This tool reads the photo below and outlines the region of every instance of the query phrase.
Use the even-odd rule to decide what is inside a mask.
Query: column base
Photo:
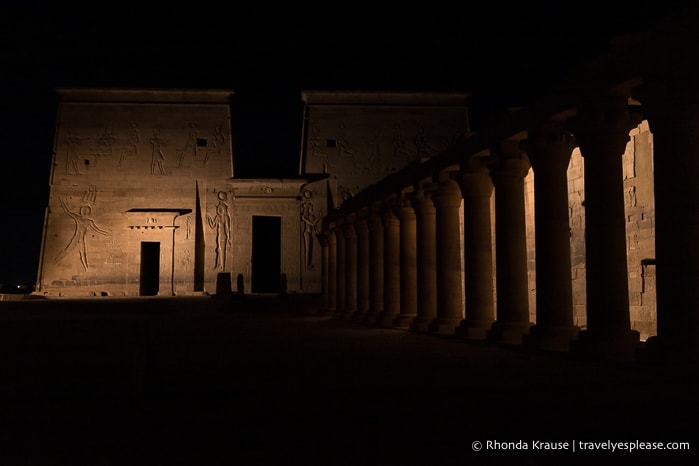
[[[432,317],[416,316],[410,324],[410,329],[415,332],[424,333],[428,332],[430,324],[434,318]]]
[[[529,322],[505,322],[495,321],[487,333],[487,340],[493,343],[508,345],[520,345],[523,343],[524,337],[529,331],[533,324]]]
[[[365,316],[367,315],[368,311],[364,311],[356,310],[352,315],[351,321],[352,320],[356,322],[362,322]]]
[[[638,361],[644,364],[659,367],[675,373],[682,373],[699,374],[699,360],[697,356],[699,353],[699,340],[680,342],[673,341],[667,337],[651,336],[646,342],[644,347],[637,352]]]
[[[344,320],[352,320],[356,311],[354,310],[347,310],[345,311],[344,311],[341,317]]]
[[[393,327],[393,322],[398,313],[385,311],[379,315],[377,323],[378,327]]]
[[[429,326],[428,332],[441,335],[456,335],[456,330],[462,318],[438,318],[440,317],[433,319]]]
[[[392,325],[394,327],[406,328],[411,327],[411,323],[415,320],[417,314],[398,314],[394,319]]]
[[[530,328],[529,333],[524,336],[524,345],[540,350],[560,352],[569,352],[573,343],[578,337],[580,331],[579,327],[573,326],[553,326],[543,327],[539,325],[535,325]]]
[[[362,322],[363,324],[371,326],[377,325],[379,318],[379,314],[374,312],[374,313],[370,312],[363,317]]]
[[[494,321],[477,321],[461,320],[459,326],[456,330],[456,335],[467,340],[480,341],[486,340],[488,332],[492,327]]]
[[[637,357],[637,353],[644,346],[640,339],[640,333],[634,330],[610,332],[602,332],[587,330],[583,330],[579,332],[578,340],[572,342],[571,349],[571,354],[576,357],[594,359],[620,361],[634,361]]]

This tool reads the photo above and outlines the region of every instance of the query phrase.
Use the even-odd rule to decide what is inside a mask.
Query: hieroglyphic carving
[[[207,214],[207,218],[210,228],[214,229],[216,233],[216,251],[215,269],[226,270],[226,260],[228,253],[228,249],[231,245],[231,220],[229,208],[227,202],[227,193],[222,191],[217,194],[218,202],[216,206],[216,213],[213,218]]]
[[[182,254],[179,259],[179,262],[182,270],[187,270],[191,269],[192,261],[192,254],[190,249],[186,248],[185,247]]]
[[[304,252],[304,264],[307,269],[314,269],[313,256],[313,244],[316,236],[319,232],[318,227],[319,216],[315,214],[312,198],[313,193],[309,190],[305,190],[302,195],[304,199],[301,208],[302,232]]]
[[[90,185],[82,197],[82,204],[77,211],[71,210],[63,198],[60,199],[61,206],[64,211],[74,222],[75,229],[70,241],[59,253],[54,260],[57,263],[64,259],[73,250],[78,249],[79,259],[85,271],[89,268],[87,252],[86,235],[91,230],[101,235],[110,236],[110,232],[98,226],[91,216],[92,206],[96,199],[97,187]]]
[[[151,172],[152,175],[156,174],[156,170],[161,175],[166,175],[164,165],[166,158],[163,151],[163,147],[168,141],[162,137],[159,128],[153,128],[153,136],[150,140],[152,147]]]

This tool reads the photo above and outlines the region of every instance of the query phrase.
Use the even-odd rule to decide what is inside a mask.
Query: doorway
[[[270,216],[253,216],[252,229],[252,249],[251,292],[256,293],[279,293],[280,289],[281,261],[281,218]]]
[[[160,267],[160,242],[141,242],[140,284],[139,293],[142,296],[154,296],[158,294],[160,277],[159,275]]]

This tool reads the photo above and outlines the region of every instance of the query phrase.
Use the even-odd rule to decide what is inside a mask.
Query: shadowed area
[[[696,436],[688,429],[696,416],[697,374],[681,374],[635,363],[622,365],[570,359],[567,355],[540,354],[395,329],[371,328],[319,314],[319,296],[249,297],[228,300],[205,297],[167,298],[30,299],[0,302],[0,451],[3,465],[89,464],[94,465],[157,464],[332,465],[465,464],[469,461],[570,464],[605,457],[626,463],[648,460],[685,464],[692,452],[594,452],[472,451],[473,441],[602,441],[689,442],[694,449]]]

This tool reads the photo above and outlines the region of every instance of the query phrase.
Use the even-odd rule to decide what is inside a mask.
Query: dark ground
[[[318,296],[278,298],[253,296],[230,303],[213,297],[2,301],[0,312],[0,465],[313,465],[578,464],[695,464],[699,440],[694,427],[699,393],[696,374],[678,374],[661,367],[574,360],[565,355],[536,354],[517,348],[501,348],[396,329],[380,329],[318,315]],[[690,451],[600,451],[533,451],[533,440],[556,442],[689,442]],[[529,450],[473,450],[472,443],[490,441],[527,442]]]

